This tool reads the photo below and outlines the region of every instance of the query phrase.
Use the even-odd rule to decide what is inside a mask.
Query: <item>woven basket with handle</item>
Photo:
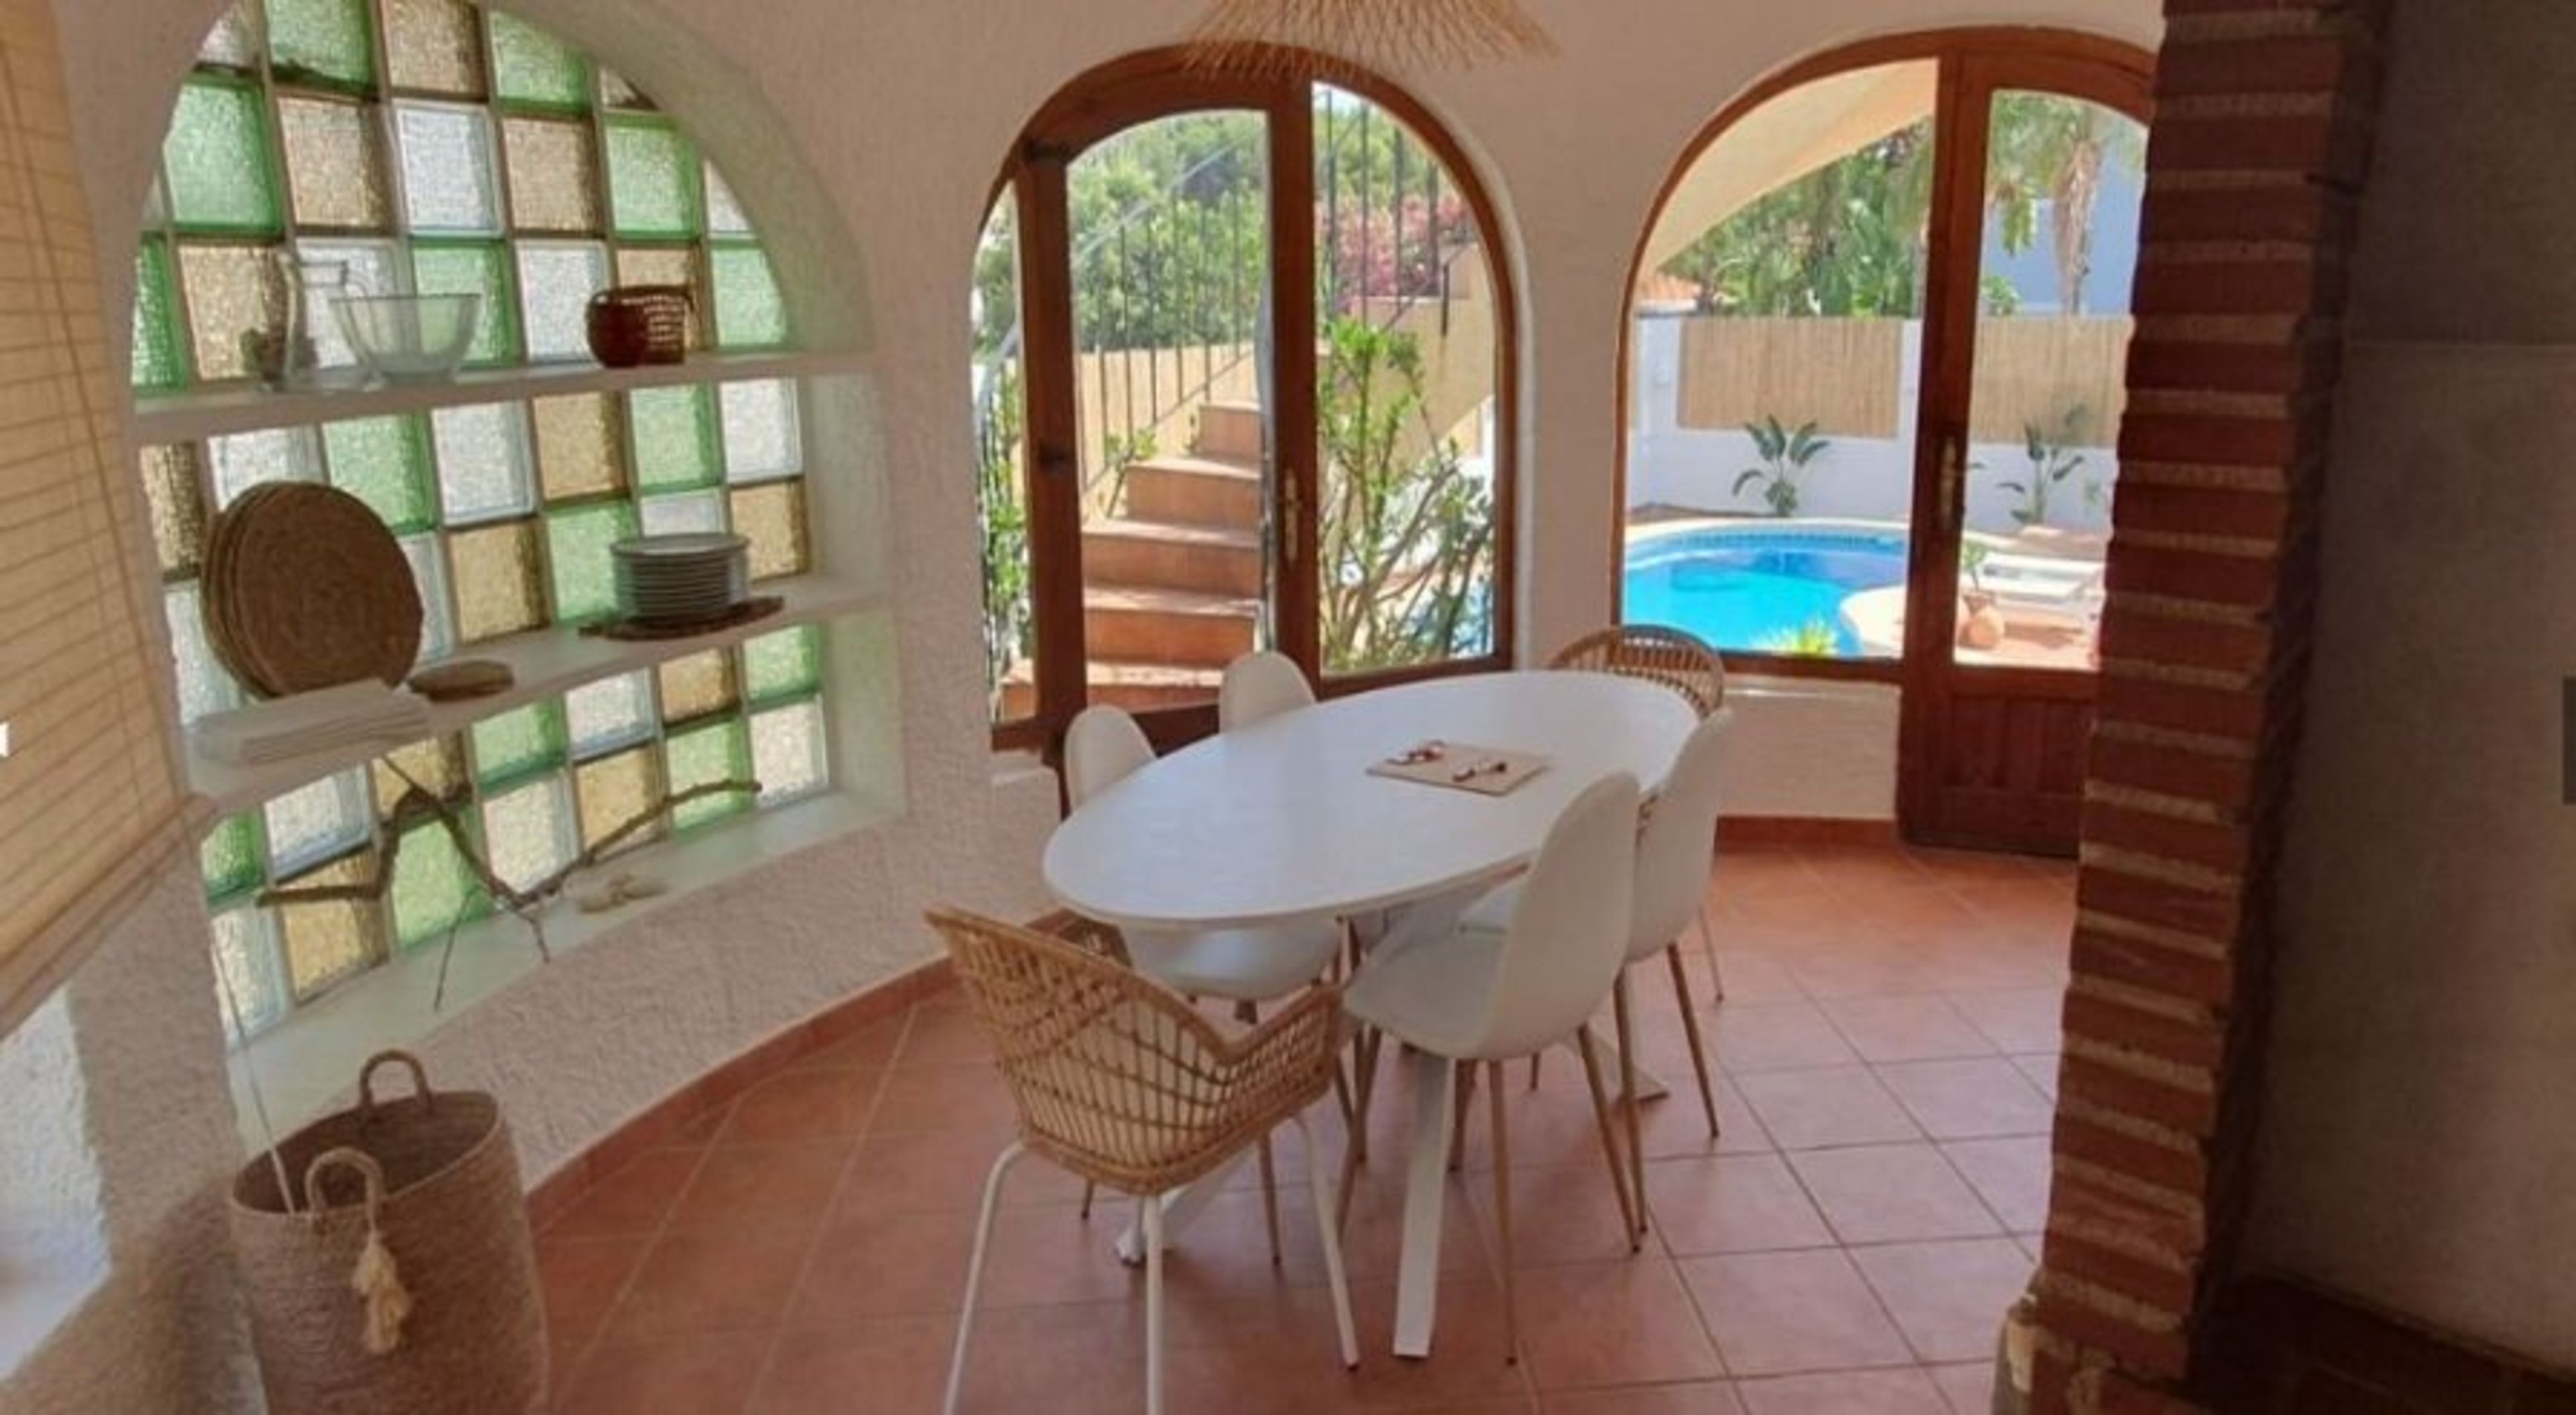
[[[514,1149],[494,1097],[480,1092],[433,1092],[418,1059],[397,1051],[377,1054],[361,1070],[358,1105],[312,1123],[242,1168],[231,1187],[230,1226],[270,1409],[274,1412],[519,1412],[536,1408],[546,1393],[548,1353],[544,1314]],[[374,1093],[375,1072],[389,1062],[412,1072],[413,1095],[379,1102]],[[282,1194],[277,1177],[281,1166],[298,1192]]]

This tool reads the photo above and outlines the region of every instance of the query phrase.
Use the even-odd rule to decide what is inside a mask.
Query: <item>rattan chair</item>
[[[1561,650],[1548,664],[1552,669],[1601,672],[1660,683],[1687,698],[1703,718],[1715,714],[1723,705],[1725,673],[1719,652],[1698,637],[1676,629],[1643,624],[1615,626],[1594,631]]]
[[[1340,989],[1315,988],[1255,1029],[1230,1036],[1175,993],[1088,948],[976,915],[943,909],[928,916],[946,945],[971,1010],[988,1034],[1017,1109],[1017,1139],[996,1159],[985,1188],[944,1409],[957,1411],[992,1224],[1006,1177],[1021,1156],[1033,1153],[1092,1183],[1138,1198],[1146,1271],[1147,1410],[1161,1412],[1163,1196],[1210,1174],[1284,1123],[1300,1130],[1345,1367],[1357,1367],[1358,1353],[1335,1222],[1331,1178],[1302,1114],[1332,1088],[1342,1036]]]
[[[1705,720],[1723,710],[1725,671],[1720,653],[1705,641],[1684,631],[1656,625],[1632,624],[1599,629],[1566,646],[1550,662],[1551,669],[1600,672],[1658,683],[1682,695]],[[1704,906],[1698,912],[1704,952],[1709,963],[1716,999],[1725,997],[1714,938]]]

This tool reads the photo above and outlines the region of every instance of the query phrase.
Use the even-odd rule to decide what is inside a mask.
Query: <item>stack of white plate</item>
[[[747,538],[710,532],[643,536],[620,541],[612,547],[616,591],[620,607],[630,619],[651,623],[687,622],[722,617],[746,596],[748,580]]]

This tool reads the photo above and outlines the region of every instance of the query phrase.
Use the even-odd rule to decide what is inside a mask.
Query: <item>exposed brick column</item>
[[[2245,1195],[2271,940],[2275,862],[2306,678],[2319,494],[2339,364],[2346,263],[2370,141],[2387,15],[2386,0],[2167,0],[2138,274],[2096,734],[2091,753],[2055,1154],[2056,1177],[2041,1278],[2037,1410],[2160,1410],[2187,1392],[2203,1314],[2228,1265]]]

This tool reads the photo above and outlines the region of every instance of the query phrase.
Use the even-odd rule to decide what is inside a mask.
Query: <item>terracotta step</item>
[[[1201,594],[1155,588],[1091,586],[1084,596],[1086,645],[1094,661],[1219,669],[1255,647],[1260,606],[1257,599]]]
[[[1264,490],[1259,461],[1174,455],[1160,456],[1130,466],[1125,475],[1125,510],[1136,519],[1163,523],[1254,530],[1262,523]]]
[[[1263,591],[1265,566],[1260,537],[1255,531],[1112,518],[1085,526],[1082,547],[1085,580],[1104,585],[1146,587],[1234,597],[1258,597]]]
[[[1257,464],[1264,453],[1262,409],[1256,404],[1215,401],[1201,406],[1193,450],[1201,457],[1239,459]]]
[[[1088,701],[1138,711],[1193,705],[1213,701],[1223,674],[1220,669],[1152,664],[1096,662],[1087,666]],[[1026,717],[1036,711],[1036,688],[1031,670],[1024,666],[1014,670],[1002,685],[1005,720]]]

